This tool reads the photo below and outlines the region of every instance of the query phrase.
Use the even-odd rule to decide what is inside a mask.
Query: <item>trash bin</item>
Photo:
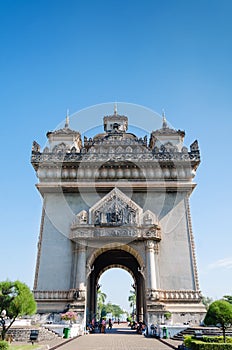
[[[166,339],[168,338],[168,332],[167,327],[163,327],[163,338]]]
[[[70,338],[71,329],[66,327],[65,327],[63,331],[64,337],[64,338],[68,339],[66,338]]]
[[[38,340],[39,330],[31,330],[30,335],[30,340],[32,343],[32,344],[36,341]]]

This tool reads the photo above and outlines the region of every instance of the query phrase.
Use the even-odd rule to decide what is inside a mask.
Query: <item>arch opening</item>
[[[107,319],[111,318],[114,322],[116,321],[125,322],[132,313],[135,314],[136,308],[135,279],[129,269],[121,265],[117,265],[115,264],[105,268],[99,276],[97,283],[97,315],[106,316]],[[128,301],[130,296],[131,301],[132,302]],[[102,297],[103,295],[104,303],[103,302]],[[132,298],[132,294],[133,296],[133,301]]]
[[[131,276],[135,290],[136,298],[136,308],[137,312],[135,317],[137,321],[145,321],[146,309],[144,294],[145,296],[145,283],[144,278],[140,271],[141,271],[139,262],[132,254],[127,251],[118,249],[110,249],[105,251],[100,254],[96,254],[96,257],[92,265],[93,268],[88,280],[87,310],[87,318],[90,320],[97,317],[97,291],[99,287],[99,282],[101,277],[103,273],[111,269],[116,268],[122,269],[127,271]],[[128,291],[128,297],[129,295],[129,289]]]

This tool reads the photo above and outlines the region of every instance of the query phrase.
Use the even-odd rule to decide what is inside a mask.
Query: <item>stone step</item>
[[[58,335],[54,332],[44,327],[12,327],[8,330],[7,334],[12,335],[12,336],[15,342],[16,341],[23,342],[30,341],[30,335],[32,330],[39,330],[38,341],[51,340],[52,340],[58,337]]]
[[[172,339],[177,340],[183,340],[185,335],[194,335],[199,332],[201,332],[202,335],[211,336],[222,336],[222,331],[220,328],[214,327],[189,327],[184,330],[178,333],[172,337]],[[232,329],[228,329],[226,332],[227,337],[228,336],[232,336]]]

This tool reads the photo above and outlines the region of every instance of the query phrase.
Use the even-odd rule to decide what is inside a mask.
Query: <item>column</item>
[[[144,294],[145,296],[144,288],[143,277],[141,276],[138,277],[137,290],[137,317],[139,321],[145,321],[144,312]]]
[[[81,242],[77,244],[76,249],[76,289],[81,290],[85,290],[86,286],[86,246],[85,242]]]
[[[153,290],[157,289],[156,273],[155,260],[155,242],[152,240],[147,240],[146,243],[146,260],[147,270],[147,288]]]

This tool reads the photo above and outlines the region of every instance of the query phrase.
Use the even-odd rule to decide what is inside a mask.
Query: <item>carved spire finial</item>
[[[162,113],[163,123],[162,128],[167,128],[167,122],[165,113],[164,109],[162,109]]]
[[[117,113],[117,103],[115,103],[114,106],[114,114],[116,117]]]
[[[69,126],[69,109],[67,109],[66,115],[65,128],[68,128]]]

